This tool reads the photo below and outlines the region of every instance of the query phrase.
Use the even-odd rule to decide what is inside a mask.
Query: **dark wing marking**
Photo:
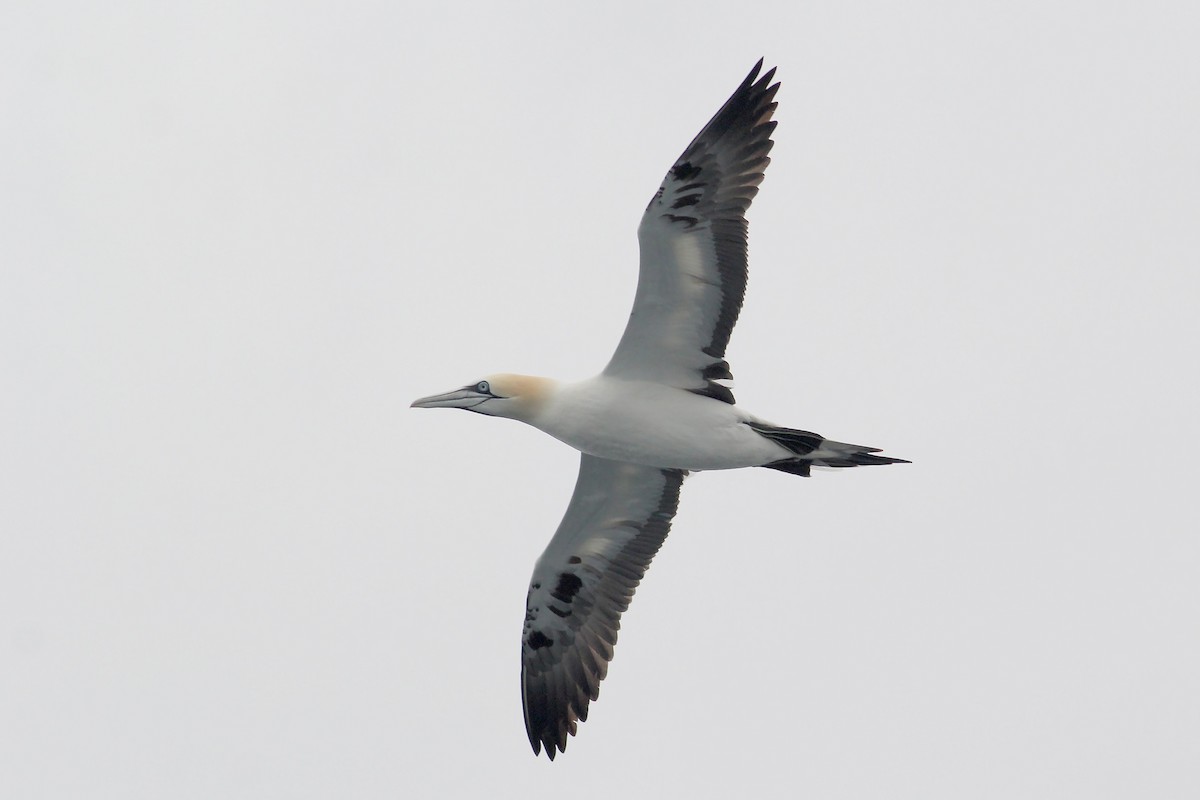
[[[668,534],[686,472],[606,460],[584,454],[572,499],[561,524],[536,565],[529,590],[522,645],[522,693],[527,735],[536,754],[544,747],[552,761],[557,751],[565,751],[567,736],[575,734],[577,722],[586,720],[589,701],[596,699],[616,642],[620,616],[627,608],[638,584]]]
[[[620,377],[657,381],[733,403],[733,394],[718,381],[732,378],[724,354],[741,308],[747,281],[747,225],[745,214],[761,183],[773,142],[770,137],[776,123],[771,120],[778,83],[772,84],[774,68],[759,77],[761,59],[735,92],[675,162],[645,212],[639,228],[640,270],[637,292],[627,327],[605,373]]]

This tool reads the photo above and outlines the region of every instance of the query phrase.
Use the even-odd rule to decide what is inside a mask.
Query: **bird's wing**
[[[686,472],[608,460],[583,454],[575,490],[561,525],[535,566],[527,599],[527,608],[522,643],[522,694],[527,733],[536,754],[544,745],[550,758],[565,750],[567,735],[576,733],[576,722],[586,720],[588,703],[596,699],[616,642],[620,616],[627,608],[638,584],[665,539],[678,506],[679,492]]]
[[[729,388],[715,381],[732,378],[724,353],[743,301],[747,278],[747,223],[745,217],[769,160],[777,84],[771,84],[774,68],[759,77],[761,59],[735,92],[675,162],[645,212],[639,227],[640,267],[638,287],[626,330],[604,374],[620,377],[654,381],[733,402]]]

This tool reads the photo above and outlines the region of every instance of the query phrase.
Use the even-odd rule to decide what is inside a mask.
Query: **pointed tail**
[[[899,463],[912,463],[907,460],[879,455],[881,449],[833,441],[811,432],[776,427],[757,422],[747,422],[754,431],[794,453],[794,457],[781,459],[760,466],[808,477],[812,466],[838,468]]]

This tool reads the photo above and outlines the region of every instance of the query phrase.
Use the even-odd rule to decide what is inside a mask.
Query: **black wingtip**
[[[777,67],[772,67],[764,73],[760,74],[764,65],[764,58],[760,57],[747,75],[739,89],[743,91],[754,87],[757,91],[768,85],[774,77]]]
[[[529,739],[535,757],[542,755],[544,745],[545,755],[553,762],[556,756],[560,752],[565,752],[565,740],[560,743],[556,742],[549,738],[542,740],[531,734]]]
[[[565,751],[567,741],[565,735],[561,741],[555,741],[548,737],[541,741],[530,738],[533,745],[535,756],[541,755],[544,747],[545,754],[550,761],[554,761],[557,754]]]
[[[758,78],[757,83],[764,85],[768,84],[776,74],[777,66],[772,66]],[[764,59],[760,57],[755,66],[752,74],[757,74],[762,70],[764,63]]]

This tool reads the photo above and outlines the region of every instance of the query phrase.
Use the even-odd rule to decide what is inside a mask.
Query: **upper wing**
[[[583,453],[576,487],[563,521],[535,567],[527,599],[527,609],[522,644],[522,691],[526,729],[535,754],[544,746],[550,758],[565,750],[567,735],[576,733],[576,721],[586,721],[588,702],[596,699],[616,642],[620,615],[626,610],[641,579],[670,529],[685,472],[601,459]]]
[[[774,99],[779,83],[771,84],[774,68],[759,77],[761,59],[735,92],[677,160],[645,212],[639,227],[640,271],[637,291],[627,328],[604,374],[655,381],[734,402],[730,389],[714,381],[732,378],[724,353],[741,308],[747,279],[747,226],[745,214],[763,177],[772,143]]]

